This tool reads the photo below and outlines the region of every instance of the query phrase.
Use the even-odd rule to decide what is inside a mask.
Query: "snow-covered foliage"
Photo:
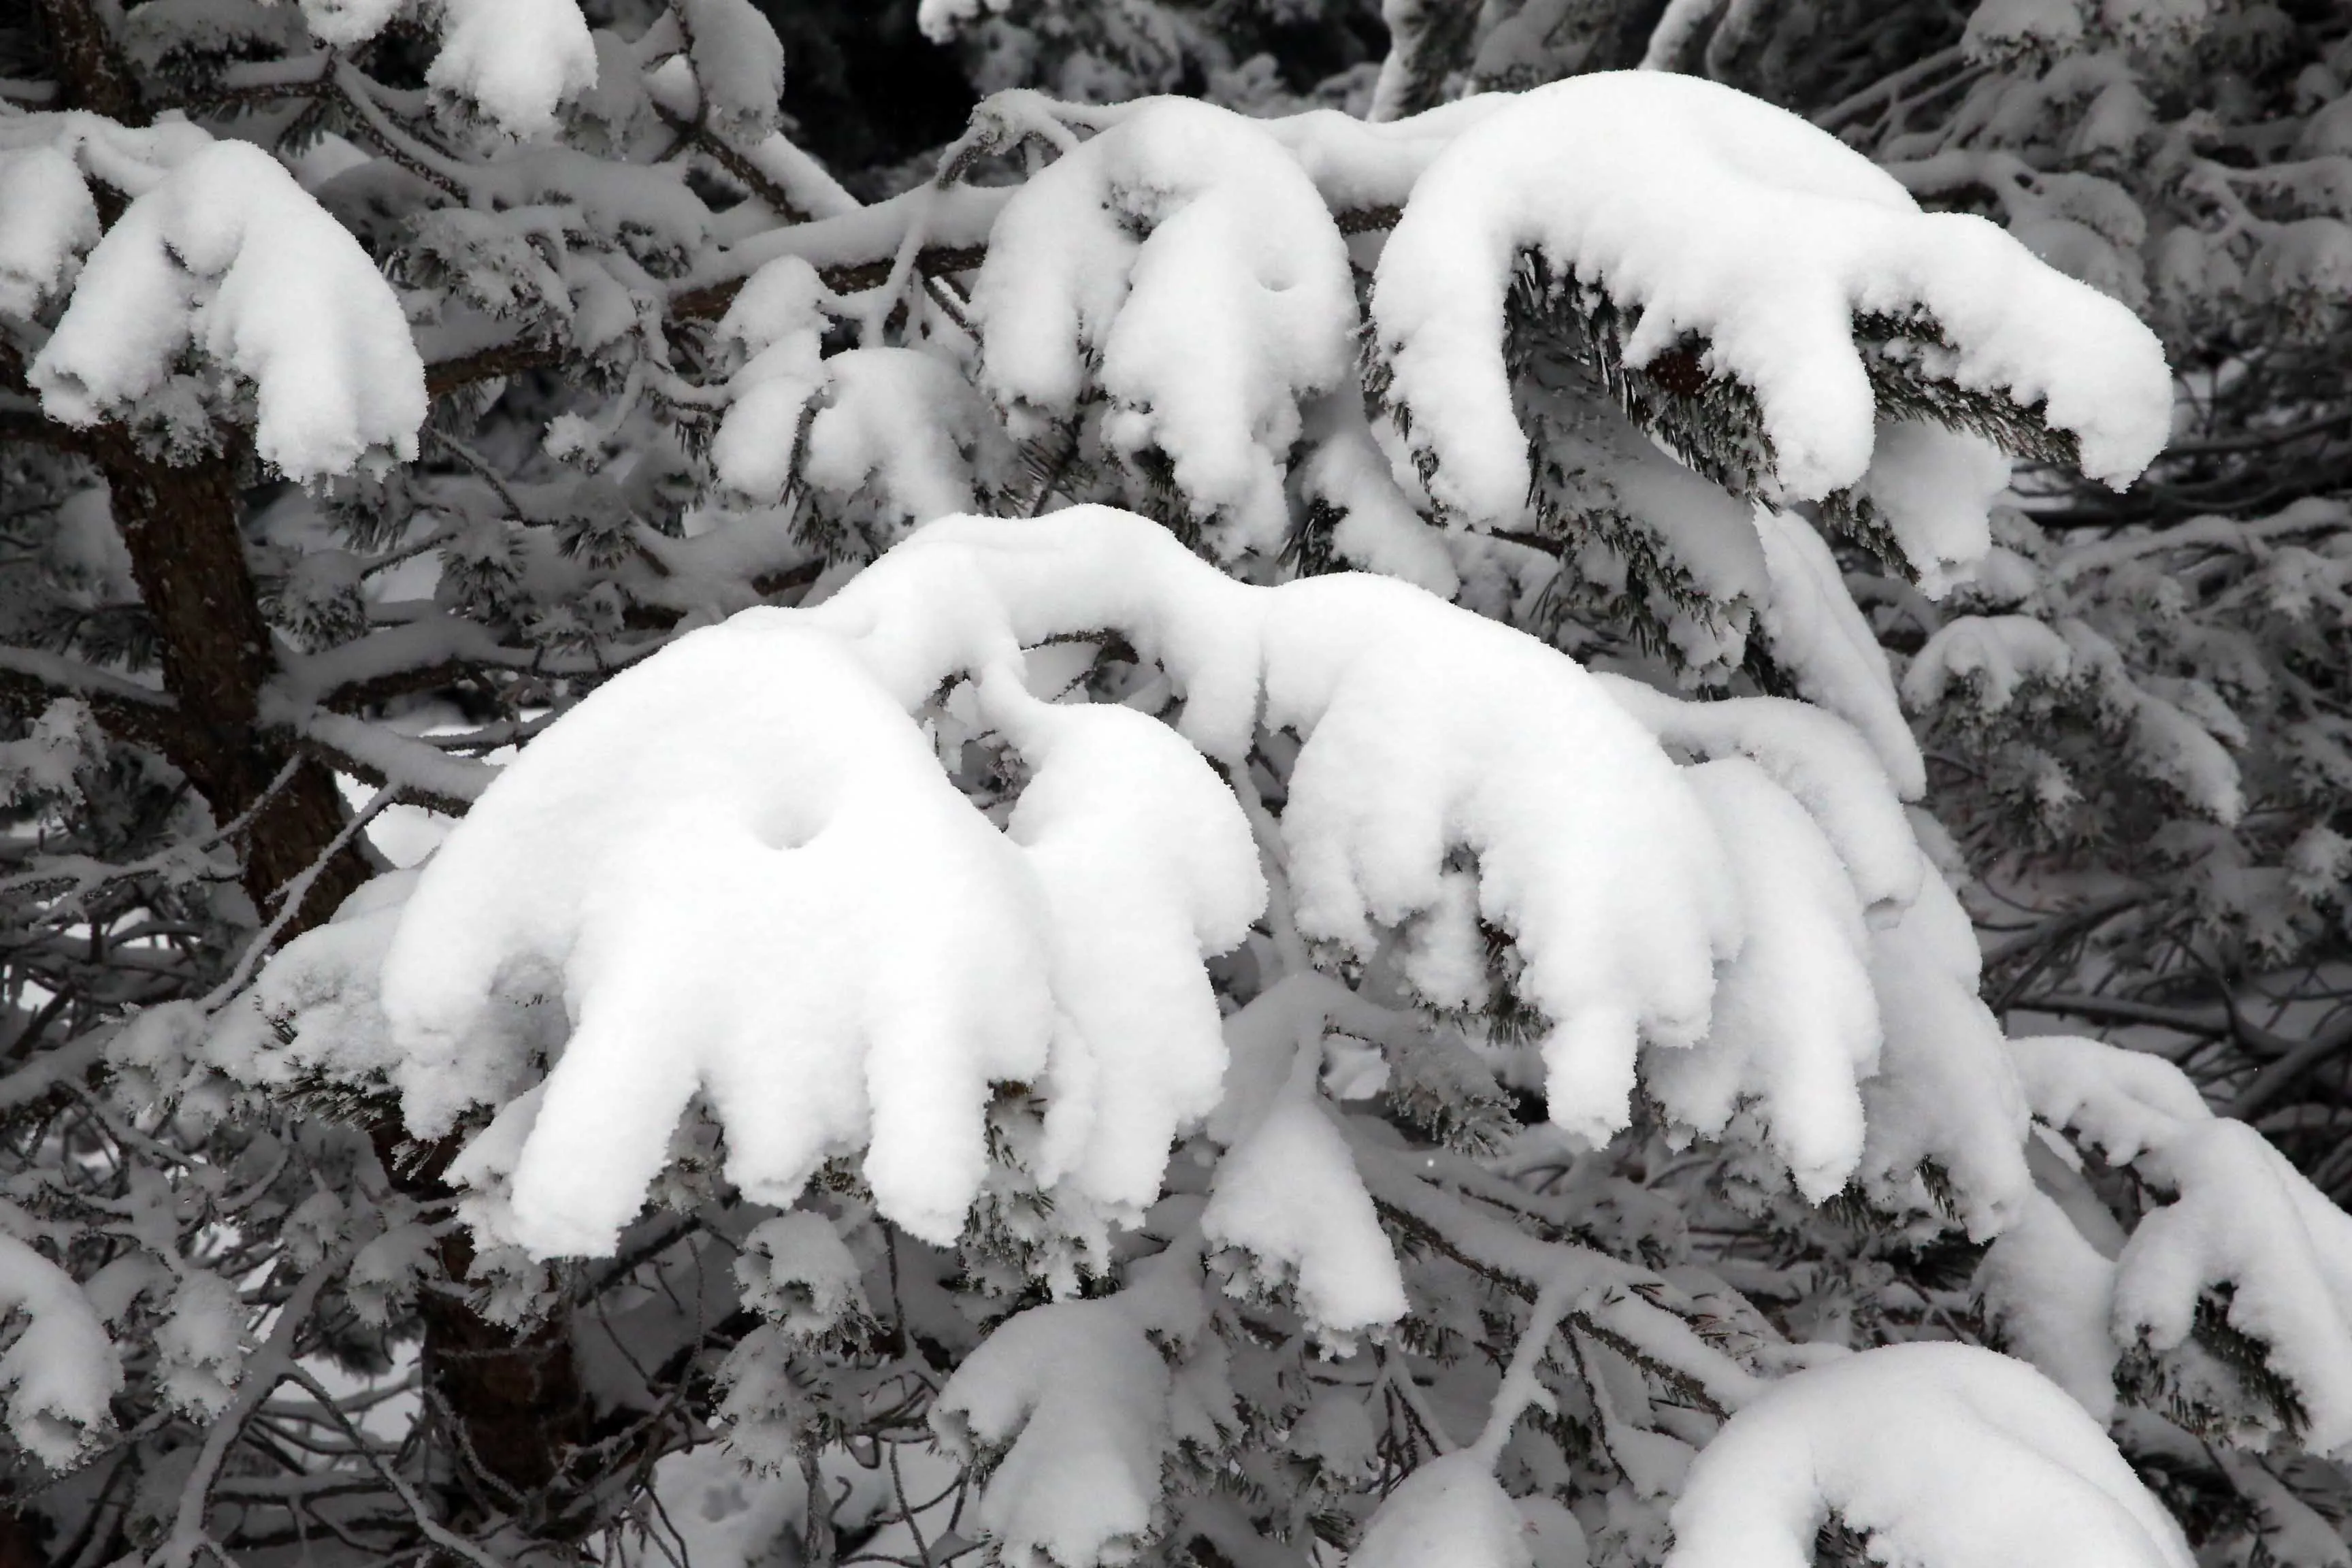
[[[827,169],[793,99],[806,14],[737,0],[48,0],[0,45],[0,1402],[9,1494],[0,1552],[71,1563],[432,1562],[1616,1568],[2337,1565],[2352,1488],[2352,1228],[2292,1120],[2343,1059],[2347,511],[2348,480],[2252,482],[2263,453],[2342,450],[2341,364],[2297,346],[2345,320],[2346,29],[2253,6],[2060,0],[1284,1],[926,0],[915,20],[984,89],[962,134],[914,166]]]

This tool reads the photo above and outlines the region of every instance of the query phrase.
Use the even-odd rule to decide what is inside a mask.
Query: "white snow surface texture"
[[[1513,933],[1526,963],[1518,985],[1550,1023],[1541,1045],[1554,1119],[1594,1140],[1625,1127],[1641,1051],[1689,1057],[1651,1081],[1671,1115],[1712,1132],[1743,1095],[1769,1106],[1776,1146],[1816,1197],[1854,1175],[1899,1185],[1923,1152],[1952,1171],[1972,1228],[1990,1235],[2023,1201],[2022,1101],[1975,985],[1967,923],[1899,912],[1923,881],[1884,772],[1861,744],[1810,745],[1828,716],[1783,704],[1635,704],[1545,645],[1399,583],[1347,574],[1250,587],[1200,562],[1153,522],[1086,507],[1035,521],[950,519],[923,529],[814,610],[753,610],[692,636],[602,688],[503,772],[423,873],[409,900],[297,942],[264,985],[297,989],[382,945],[382,1033],[344,1042],[391,1075],[413,1131],[437,1137],[473,1104],[507,1106],[460,1168],[509,1188],[505,1237],[541,1255],[608,1252],[667,1159],[673,1126],[698,1093],[726,1127],[730,1177],[756,1200],[787,1204],[826,1157],[861,1152],[881,1212],[926,1238],[953,1239],[986,1171],[982,1114],[993,1080],[1034,1084],[1048,1100],[1039,1176],[1127,1216],[1157,1198],[1171,1141],[1211,1114],[1224,1091],[1227,1048],[1203,959],[1238,944],[1267,899],[1248,818],[1206,759],[1240,765],[1260,724],[1303,734],[1278,834],[1300,931],[1365,957],[1406,929],[1412,984],[1438,1005],[1469,994],[1480,919]],[[1108,629],[1161,665],[1185,702],[1176,729],[1119,706],[1044,701],[1024,684],[1024,647]],[[915,713],[957,675],[973,676],[982,717],[1020,752],[1031,779],[1003,832],[950,785]],[[1909,1096],[1883,1093],[1865,1143],[1862,1079],[1884,1058],[1935,1062],[1958,1047],[1963,1066]],[[517,1005],[560,994],[572,1033],[539,1087]],[[1343,1290],[1309,1226],[1291,1235],[1289,1264]],[[1354,1191],[1339,1139],[1291,1138]],[[1727,761],[1678,769],[1652,730]],[[1274,1212],[1220,1187],[1231,1213]]]
[[[167,386],[181,353],[192,345],[252,384],[257,405],[256,445],[260,456],[290,479],[309,480],[350,471],[370,459],[414,460],[426,405],[424,369],[401,306],[364,250],[265,152],[247,143],[221,141],[179,160],[137,198],[90,252],[59,325],[28,369],[50,416],[80,426],[131,413]]]
[[[1897,182],[1861,154],[1788,112],[1719,84],[1676,74],[1626,72],[1586,74],[1532,90],[1461,132],[1424,173],[1381,257],[1371,306],[1374,329],[1417,450],[1436,461],[1433,496],[1475,522],[1514,518],[1528,490],[1527,451],[1513,417],[1503,353],[1506,294],[1519,254],[1539,252],[1557,277],[1599,287],[1639,321],[1624,343],[1627,362],[1638,368],[1689,333],[1707,340],[1706,368],[1736,377],[1758,395],[1785,497],[1812,500],[1864,479],[1871,466],[1878,417],[1852,330],[1857,313],[1933,317],[1952,346],[1929,367],[1966,388],[2000,392],[2079,437],[2084,472],[2119,487],[2138,474],[2168,436],[2170,387],[2159,343],[2126,308],[2045,266],[1998,226],[1969,215],[1923,213]]]
[[[1881,1347],[1790,1376],[1738,1412],[1696,1458],[1671,1517],[1675,1542],[1664,1568],[1803,1568],[1812,1562],[1816,1532],[1832,1509],[1852,1528],[1869,1534],[1871,1557],[1893,1568],[2066,1568],[2093,1563],[2189,1568],[2194,1561],[2178,1528],[2093,1419],[2034,1369],[1989,1351],[1947,1342]]]

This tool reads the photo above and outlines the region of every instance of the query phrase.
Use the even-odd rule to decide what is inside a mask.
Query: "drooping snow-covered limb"
[[[520,1066],[509,1048],[465,1046],[511,960],[573,966],[575,1032],[517,1166],[518,1215],[541,1206],[547,1251],[588,1246],[634,1211],[687,1095],[709,1086],[726,1120],[777,1115],[749,1086],[784,1064],[751,1047],[771,1006],[714,972],[692,1045],[648,1052],[687,961],[635,923],[710,876],[685,904],[760,926],[782,948],[838,942],[859,900],[926,900],[943,972],[969,995],[936,1016],[963,1020],[955,1073],[861,1068],[868,1029],[919,998],[861,1001],[858,966],[812,964],[803,981],[830,996],[815,1012],[843,1097],[737,1142],[736,1179],[783,1194],[831,1148],[876,1141],[868,1167],[893,1218],[952,1236],[979,1172],[976,1114],[984,1081],[1081,1059],[1043,1030],[1046,1004],[1073,996],[1048,956],[1076,937],[1039,927],[1037,898],[1056,899],[1044,842],[1086,816],[1051,781],[1176,745],[1173,734],[1113,710],[1025,707],[1013,698],[1024,645],[1113,629],[1162,665],[1186,699],[1181,731],[1209,755],[1238,763],[1260,722],[1307,733],[1281,827],[1302,931],[1369,954],[1385,927],[1446,902],[1459,921],[1475,906],[1517,935],[1528,995],[1555,1024],[1545,1047],[1554,1115],[1600,1131],[1622,1124],[1640,1035],[1671,1047],[1703,1034],[1717,958],[1737,942],[1727,890],[1703,853],[1713,831],[1685,781],[1582,670],[1537,644],[1396,584],[1332,576],[1263,590],[1231,582],[1140,518],[1085,508],[1027,522],[956,519],[929,527],[814,611],[754,614],[690,638],[610,682],[540,741],[482,798],[429,869],[385,968],[385,1002],[408,1064],[398,1071],[413,1127],[441,1128],[470,1100],[503,1096]],[[1262,900],[1245,818],[1200,761],[1152,764],[1145,816],[1118,828],[1148,861],[1179,824],[1192,847],[1126,902],[1131,940],[1168,945],[1169,995],[1207,994],[1199,955],[1237,940]],[[966,670],[1035,722],[1051,755],[1028,790],[1039,837],[1008,846],[947,784],[907,714]],[[764,854],[813,872],[850,848],[880,803],[897,800],[907,884],[732,878]],[[1078,1079],[1056,1079],[1062,1138],[1093,1120]],[[926,1147],[919,1188],[889,1189],[890,1149]],[[1149,1200],[1151,1183],[1137,1171],[1095,1195],[1122,1205]],[[906,851],[905,822],[931,822],[940,837],[928,863]],[[1430,957],[1415,983],[1448,992],[1471,981]],[[1160,900],[1207,900],[1147,940]],[[741,748],[742,701],[782,752]],[[583,1184],[566,1142],[585,1138],[605,1179]],[[963,867],[953,900],[919,891],[942,866]],[[1460,843],[1482,857],[1475,880],[1444,866]],[[1367,797],[1351,781],[1393,775],[1398,786]],[[1089,738],[1062,760],[1060,731]],[[965,1158],[935,1158],[950,1133]]]
[[[1689,338],[1703,342],[1702,373],[1744,388],[1756,400],[1761,482],[1790,498],[1821,499],[1859,482],[1869,467],[1879,413],[1874,380],[1919,373],[2068,434],[2092,475],[2120,486],[2144,468],[2168,433],[2170,384],[2157,342],[2123,307],[2045,268],[2008,235],[1973,217],[1923,214],[1902,188],[1859,154],[1793,117],[1711,82],[1653,73],[1601,73],[1533,90],[1458,136],[1421,181],[1381,258],[1371,308],[1394,403],[1412,416],[1412,440],[1440,502],[1486,526],[1516,517],[1528,490],[1527,460],[1503,366],[1507,300],[1522,253],[1539,255],[1559,288],[1601,290],[1623,324],[1622,365],[1638,372]],[[1895,361],[1865,363],[1854,336],[1863,317],[1892,321],[1912,342]],[[1633,139],[1611,132],[1634,119],[1658,132]],[[1572,142],[1587,152],[1566,161],[1539,151]]]
[[[1103,429],[1112,451],[1135,463],[1163,459],[1220,556],[1276,552],[1288,530],[1284,459],[1302,432],[1301,401],[1336,389],[1350,377],[1356,310],[1345,244],[1303,170],[1244,119],[1173,99],[1144,106],[1034,177],[1010,200],[996,225],[971,299],[982,342],[982,383],[1024,437],[1072,416],[1082,395],[1096,390],[1111,401]]]
[[[401,799],[448,816],[461,816],[496,776],[496,765],[447,753],[376,724],[339,713],[271,704],[263,710],[269,722],[285,725],[311,748],[332,760],[339,770],[393,791]]]
[[[1294,1020],[1287,1074],[1271,1098],[1244,1127],[1222,1163],[1200,1226],[1211,1244],[1242,1248],[1262,1284],[1290,1284],[1310,1331],[1328,1342],[1344,1344],[1363,1331],[1386,1328],[1409,1311],[1402,1273],[1318,1085],[1324,1060],[1322,1008],[1310,1008]]]
[[[137,416],[142,402],[163,388],[177,359],[193,346],[253,385],[257,404],[257,450],[288,477],[307,480],[351,471],[366,461],[413,460],[425,412],[424,374],[401,307],[364,251],[269,156],[244,142],[219,142],[193,155],[131,206],[92,251],[66,313],[28,371],[51,416],[70,426]],[[179,439],[201,447],[211,437],[184,431]]]
[[[2116,1351],[2144,1344],[2159,1354],[2189,1342],[2212,1291],[2226,1290],[2222,1314],[2229,1328],[2267,1346],[2269,1363],[2290,1384],[2297,1408],[2272,1417],[2300,1428],[2303,1440],[2324,1453],[2352,1447],[2352,1222],[2315,1189],[2252,1127],[2213,1115],[2197,1089],[2176,1066],[2160,1058],[2086,1039],[2040,1037],[2010,1042],[2036,1116],[2174,1196],[2144,1215],[2111,1261],[2083,1259],[2071,1288],[2082,1305],[2066,1306],[2070,1281],[2001,1268],[1988,1292],[1999,1309],[2031,1321],[2051,1321],[2063,1310],[2102,1318]],[[2039,1221],[2079,1258],[2088,1242],[2064,1242],[2065,1215],[2052,1211]],[[2071,1369],[2053,1363],[2053,1375],[2067,1381]]]
[[[1546,1282],[1537,1292],[1527,1321],[1492,1402],[1486,1425],[1466,1453],[1491,1470],[1498,1459],[1519,1416],[1544,1395],[1537,1374],[1552,1334],[1577,1302],[1572,1280],[1563,1273]]]
[[[929,185],[862,208],[815,214],[810,220],[739,237],[672,286],[668,310],[675,316],[709,319],[723,314],[743,279],[780,256],[799,256],[814,267],[829,287],[845,295],[868,290],[890,279],[919,216],[925,237],[914,258],[913,270],[928,277],[971,271],[986,258],[995,220],[1019,186],[971,185],[957,180],[927,195]],[[1507,107],[1508,95],[1486,95],[1453,103],[1400,121],[1371,124],[1332,110],[1250,123],[1285,147],[1313,183],[1343,234],[1382,230],[1393,225],[1424,168],[1463,131]],[[1065,103],[1024,92],[1003,96],[1019,100],[1004,111],[999,132],[1031,124],[1049,142],[1060,142],[1039,121],[1068,134],[1108,129],[1121,118],[1126,107]],[[993,97],[974,110],[976,121],[998,114]]]
[[[1155,1342],[1180,1346],[1203,1331],[1200,1237],[1181,1234],[1114,1297],[1035,1307],[1001,1324],[950,1378],[932,1405],[929,1422],[944,1447],[968,1459],[983,1453],[994,1458],[976,1521],[996,1551],[1014,1562],[1098,1563],[1159,1535],[1168,1523],[1161,1468],[1174,1440],[1170,1413],[1171,1368]]]
[[[20,1240],[0,1235],[0,1310],[25,1313],[29,1321],[0,1361],[0,1385],[7,1390],[7,1429],[18,1444],[53,1468],[65,1469],[110,1423],[109,1401],[122,1384],[121,1363],[95,1309],[72,1277]]]
[[[2089,1561],[2146,1568],[2188,1568],[2193,1561],[2178,1528],[2096,1424],[2042,1374],[2012,1359],[1958,1343],[1909,1343],[1873,1349],[1788,1376],[1737,1413],[1696,1457],[1672,1515],[1675,1541],[1668,1568],[1800,1568],[1811,1561],[1817,1532],[1832,1516],[1871,1538],[1874,1556],[1925,1568],[2056,1568]]]

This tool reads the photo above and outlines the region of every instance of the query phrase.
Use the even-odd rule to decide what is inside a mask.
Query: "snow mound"
[[[983,335],[982,382],[1024,437],[1073,417],[1090,391],[1108,396],[1104,437],[1128,461],[1164,462],[1224,556],[1276,552],[1287,531],[1284,467],[1302,431],[1301,400],[1350,380],[1358,316],[1345,243],[1306,172],[1264,129],[1232,112],[1183,100],[1150,101],[1034,177],[1007,202],[993,228],[971,301]]]
[[[1696,1457],[1670,1519],[1675,1541],[1664,1568],[1808,1568],[1819,1529],[1832,1515],[1870,1538],[1870,1556],[1891,1568],[2066,1568],[2091,1562],[2115,1568],[2189,1568],[2193,1561],[2178,1528],[2099,1427],[2059,1388],[2028,1365],[1985,1350],[1948,1343],[1916,1343],[1877,1348],[1794,1373],[1738,1411]]]
[[[1529,489],[1526,444],[1513,416],[1505,357],[1506,303],[1521,255],[1538,253],[1556,278],[1600,289],[1634,322],[1622,352],[1637,371],[1691,336],[1706,341],[1704,369],[1738,383],[1756,396],[1780,494],[1815,500],[1861,482],[1871,468],[1880,417],[1853,328],[1862,315],[1936,327],[1946,347],[1921,347],[1919,370],[1970,391],[2001,395],[2077,438],[2085,472],[2120,488],[2152,459],[2168,434],[2170,384],[2159,344],[2126,308],[2048,268],[1998,226],[1972,216],[1922,213],[1905,189],[1864,156],[1790,114],[1714,82],[1668,73],[1587,74],[1531,91],[1462,132],[1423,174],[1380,260],[1371,306],[1380,353],[1438,501],[1481,524],[1515,517]],[[1969,543],[1915,508],[1900,522],[1935,558]]]
[[[2293,1387],[2305,1442],[2323,1453],[2352,1449],[2352,1219],[2315,1190],[2253,1127],[2212,1114],[2191,1081],[2168,1060],[2086,1039],[2052,1036],[2009,1042],[2035,1117],[2074,1136],[2171,1199],[2147,1212],[2105,1268],[2078,1268],[2069,1309],[2065,1276],[2027,1279],[2011,1269],[1999,1293],[2007,1313],[2033,1321],[2086,1310],[2105,1318],[2114,1351],[2143,1342],[2158,1352],[2179,1349],[2198,1331],[2200,1305],[2220,1297],[2229,1326],[2269,1347],[2268,1362]],[[2054,1209],[2037,1222],[2046,1230],[2074,1226]],[[2060,1237],[2041,1243],[2042,1250],[2089,1246]],[[2066,1375],[2079,1359],[2053,1362],[2053,1375]],[[2043,1348],[2029,1339],[2019,1347],[2032,1357]]]
[[[387,459],[414,461],[426,406],[424,370],[400,304],[363,249],[266,152],[245,142],[207,145],[140,195],[90,253],[63,318],[28,371],[49,416],[74,426],[141,416],[143,400],[170,397],[177,363],[192,346],[250,385],[257,404],[256,443],[259,456],[289,478],[308,482]]]
[[[1200,1223],[1211,1243],[1244,1248],[1257,1260],[1256,1271],[1265,1284],[1289,1282],[1314,1332],[1329,1342],[1397,1321],[1409,1308],[1401,1270],[1340,1132],[1310,1093],[1283,1094],[1253,1131],[1233,1149],[1219,1167],[1214,1192]]]
[[[427,84],[437,92],[475,105],[512,135],[530,140],[553,134],[559,108],[597,84],[597,57],[591,31],[576,0],[440,0],[441,47],[427,72]]]
[[[1162,1462],[1173,1438],[1169,1411],[1171,1377],[1129,1292],[1109,1300],[1052,1304],[1019,1313],[1002,1325],[959,1367],[933,1405],[931,1424],[949,1450],[967,1458],[982,1450],[999,1455],[979,1503],[978,1524],[1003,1560],[1020,1568],[1122,1563],[1136,1558],[1160,1525]]]
[[[81,258],[100,236],[96,205],[71,156],[53,147],[36,146],[12,152],[0,151],[0,314],[29,318],[42,303],[71,282]]]
[[[95,1307],[71,1276],[16,1238],[0,1234],[0,1310],[23,1313],[28,1321],[0,1359],[0,1386],[6,1390],[7,1429],[19,1445],[54,1468],[63,1469],[80,1457],[94,1437],[111,1425],[110,1400],[123,1385],[120,1361]]]
[[[502,773],[420,878],[381,972],[394,1083],[414,1132],[438,1137],[471,1105],[505,1103],[530,1077],[530,1032],[502,1021],[532,995],[561,996],[574,1030],[529,1113],[509,1106],[478,1168],[511,1178],[511,1238],[542,1254],[606,1250],[666,1159],[672,1127],[698,1093],[728,1131],[729,1178],[762,1201],[786,1203],[825,1158],[862,1152],[882,1211],[923,1237],[952,1241],[985,1170],[982,1112],[997,1080],[1040,1086],[1048,1103],[1037,1174],[1124,1213],[1155,1198],[1171,1139],[1216,1107],[1226,1052],[1202,960],[1240,942],[1265,899],[1246,816],[1199,752],[1233,765],[1262,724],[1304,735],[1279,829],[1303,933],[1365,957],[1399,927],[1480,919],[1511,934],[1524,961],[1518,986],[1551,1026],[1541,1043],[1554,1117],[1594,1139],[1626,1126],[1641,1045],[1673,1050],[1708,1037],[1718,968],[1742,951],[1742,898],[1700,792],[1597,679],[1543,645],[1402,584],[1340,574],[1265,589],[1234,583],[1144,519],[1086,507],[1024,522],[959,518],[929,525],[813,611],[749,611],[615,677]],[[1865,812],[1832,833],[1761,768],[1742,785],[1775,837],[1754,852],[1794,857],[1850,936],[1861,908],[1898,892]],[[1045,702],[1024,685],[1024,647],[1114,630],[1162,668],[1184,703],[1177,730],[1118,708]],[[969,673],[985,721],[1019,752],[1030,781],[1003,833],[950,784],[914,713]],[[1793,948],[1764,942],[1748,961],[1767,1013],[1807,993]],[[1850,1130],[1805,1134],[1818,1179],[1853,1152]],[[1830,1047],[1852,1087],[1871,1043],[1842,1033]],[[1370,1322],[1394,1303],[1387,1297],[1335,1313]]]
[[[1536,1568],[1528,1520],[1476,1457],[1459,1452],[1424,1464],[1393,1490],[1374,1513],[1357,1549],[1348,1557],[1352,1568]]]

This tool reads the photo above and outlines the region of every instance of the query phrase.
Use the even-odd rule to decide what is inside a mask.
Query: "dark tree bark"
[[[320,923],[372,874],[370,866],[353,843],[329,852],[344,823],[343,806],[330,770],[315,760],[298,757],[286,739],[265,732],[259,722],[259,695],[273,668],[270,637],[245,558],[237,519],[242,500],[232,459],[216,456],[183,468],[144,458],[122,433],[111,432],[100,447],[113,510],[143,604],[156,629],[164,681],[184,721],[169,758],[204,795],[217,820],[226,822],[251,811],[291,763],[293,773],[257,812],[245,837],[244,887],[266,919],[278,891],[323,860],[299,910],[285,928],[289,936]]]
[[[157,749],[187,777],[222,824],[255,813],[242,841],[245,888],[266,920],[278,892],[315,867],[315,878],[279,940],[315,927],[372,874],[358,847],[335,843],[349,819],[331,770],[260,721],[261,695],[276,667],[273,641],[245,554],[239,459],[230,452],[176,466],[144,453],[130,432],[111,425],[94,431],[58,431],[55,444],[87,456],[102,473],[141,598],[156,629],[163,682],[174,706],[117,738]],[[579,1534],[585,1521],[564,1505],[561,1481],[569,1451],[586,1437],[588,1405],[565,1320],[517,1332],[482,1319],[463,1299],[462,1287],[426,1295],[423,1366],[428,1398],[441,1416],[458,1466],[482,1484],[467,1489],[554,1540]],[[135,124],[146,118],[140,94],[101,10],[88,0],[37,0],[63,102]],[[451,1196],[440,1177],[454,1146],[420,1166],[395,1158],[405,1133],[391,1123],[370,1129],[389,1178],[409,1196],[426,1201]],[[473,1256],[462,1235],[440,1244],[448,1280],[463,1281]],[[11,1568],[10,1545],[28,1542],[25,1521],[0,1511],[0,1568]],[[0,363],[0,379],[22,393],[21,365]]]

